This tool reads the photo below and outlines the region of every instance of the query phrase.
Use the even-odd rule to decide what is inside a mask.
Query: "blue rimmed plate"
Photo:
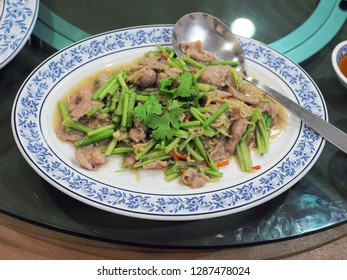
[[[168,183],[161,172],[141,170],[137,176],[130,172],[115,173],[115,170],[120,169],[121,161],[119,157],[112,157],[107,164],[96,171],[88,171],[80,168],[74,158],[74,149],[70,144],[60,141],[56,136],[54,130],[54,113],[59,99],[80,80],[101,69],[129,61],[154,48],[156,44],[170,45],[172,26],[154,25],[117,30],[97,35],[74,44],[56,53],[45,61],[31,73],[20,89],[15,100],[12,113],[12,129],[18,146],[24,157],[37,173],[59,190],[78,200],[95,207],[115,213],[139,218],[163,220],[188,220],[210,218],[234,213],[248,209],[270,200],[287,190],[305,175],[317,160],[324,146],[324,139],[287,111],[287,123],[278,139],[270,144],[270,153],[262,157],[252,153],[253,163],[262,167],[259,171],[249,174],[240,172],[235,161],[220,170],[225,174],[217,183],[210,183],[199,189],[190,189],[176,181]],[[302,68],[281,54],[265,45],[254,40],[238,37],[245,51],[247,67],[252,75],[286,95],[297,103],[327,120],[326,106],[319,90],[313,81]]]
[[[33,30],[38,14],[39,0],[0,0],[0,69],[10,62],[23,47],[24,46]]]

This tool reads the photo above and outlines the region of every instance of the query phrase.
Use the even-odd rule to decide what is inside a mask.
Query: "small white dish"
[[[344,56],[347,55],[347,40],[340,42],[334,49],[331,56],[332,62],[333,67],[338,78],[342,85],[347,88],[347,78],[342,72],[339,66],[339,63]]]

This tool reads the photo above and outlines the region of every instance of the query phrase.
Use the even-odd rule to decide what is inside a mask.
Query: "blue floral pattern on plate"
[[[337,53],[336,58],[336,62],[339,63],[339,62],[343,56],[345,56],[347,53],[347,45],[343,45],[339,50]]]
[[[159,26],[155,25],[131,28],[104,33],[79,42],[57,53],[47,60],[27,78],[19,92],[14,103],[12,122],[13,132],[19,148],[26,159],[37,172],[57,188],[83,202],[105,210],[120,214],[143,218],[166,220],[188,220],[214,217],[244,210],[266,201],[278,195],[288,189],[310,169],[318,158],[324,146],[324,140],[309,127],[302,125],[294,145],[279,162],[260,175],[250,180],[218,190],[211,191],[204,189],[200,193],[188,194],[166,195],[136,192],[108,185],[92,179],[80,173],[56,156],[47,143],[40,127],[40,115],[45,98],[52,88],[61,80],[83,65],[93,60],[122,51],[149,46],[154,46],[158,43],[164,45],[169,45],[171,41],[172,26]],[[307,74],[296,64],[274,50],[263,44],[250,39],[238,37],[248,60],[256,62],[272,72],[287,84],[295,95],[298,103],[326,120],[327,114],[324,101],[318,88]]]
[[[22,48],[25,44],[32,31],[38,15],[39,0],[4,0],[0,2],[0,69],[6,65]]]

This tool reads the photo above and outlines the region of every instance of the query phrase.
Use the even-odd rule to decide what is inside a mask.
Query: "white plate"
[[[20,89],[14,103],[12,115],[12,128],[18,146],[24,157],[36,172],[58,189],[84,203],[115,213],[140,218],[164,220],[189,220],[216,217],[245,210],[270,200],[289,188],[305,175],[319,157],[324,145],[324,140],[312,130],[304,125],[294,116],[288,113],[288,121],[283,133],[277,141],[271,143],[269,154],[263,157],[252,155],[255,166],[260,164],[262,169],[252,174],[241,173],[234,162],[220,170],[224,172],[224,176],[218,183],[210,183],[199,189],[191,189],[182,185],[177,181],[167,183],[160,171],[141,171],[138,178],[130,172],[117,173],[113,172],[121,167],[119,158],[113,157],[108,164],[93,172],[81,169],[74,159],[74,150],[72,146],[59,140],[54,133],[53,122],[53,113],[57,105],[57,101],[79,80],[100,69],[131,60],[149,50],[155,48],[155,44],[170,45],[172,26],[155,25],[125,29],[109,32],[86,39],[58,52],[44,62],[32,72]],[[257,77],[323,118],[327,119],[326,107],[320,91],[312,80],[298,65],[274,50],[254,40],[238,37],[245,51],[247,67]]]
[[[0,69],[10,62],[23,47],[27,41],[34,27],[37,18],[39,5],[39,0],[0,0]]]

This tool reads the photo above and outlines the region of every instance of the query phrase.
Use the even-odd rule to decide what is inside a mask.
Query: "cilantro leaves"
[[[152,94],[143,104],[139,105],[135,108],[135,115],[138,120],[144,122],[148,127],[152,129],[151,137],[152,137],[158,140],[164,140],[166,139],[171,140],[174,134],[173,129],[179,129],[179,116],[183,113],[184,109],[180,108],[180,103],[176,100],[168,100],[169,106],[164,110],[163,106],[161,105],[157,96]]]
[[[170,140],[172,139],[174,134],[172,130],[172,128],[178,129],[179,127],[178,121],[176,120],[175,116],[172,116],[168,110],[162,117],[157,117],[152,120],[149,126],[153,129],[152,132],[151,136],[158,140],[165,140],[165,138],[169,139]]]
[[[166,93],[171,93],[173,97],[173,98],[177,98],[181,97],[184,98],[195,97],[198,93],[198,89],[196,80],[194,76],[194,75],[189,72],[183,72],[180,76],[174,77],[167,77],[160,80],[159,85],[160,91]]]
[[[197,83],[194,75],[188,72],[183,72],[180,76],[174,77],[169,77],[161,79],[159,85],[160,89],[160,93],[169,94],[163,103],[160,102],[158,96],[154,94],[149,96],[149,97],[143,104],[139,104],[135,109],[135,115],[137,119],[145,124],[152,129],[151,136],[152,137],[158,140],[170,140],[173,138],[175,129],[179,129],[179,116],[185,111],[182,107],[183,103],[178,100],[182,99],[186,100],[190,98],[194,98],[198,93]]]
[[[162,106],[159,101],[157,97],[154,95],[150,95],[146,102],[142,105],[138,105],[135,109],[135,115],[138,120],[144,122],[147,126],[151,123],[152,119],[156,116],[159,116],[162,112]]]

